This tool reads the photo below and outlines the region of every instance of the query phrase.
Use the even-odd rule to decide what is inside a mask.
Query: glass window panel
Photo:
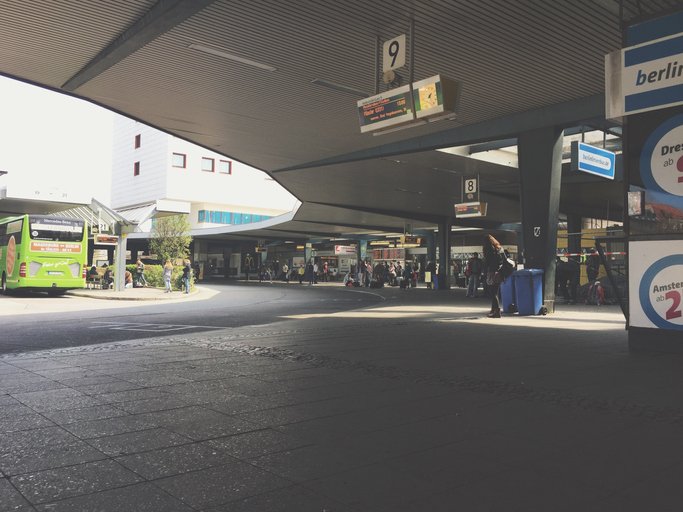
[[[231,166],[232,162],[230,161],[223,160],[219,160],[218,165],[218,169],[219,173],[227,174],[231,174]]]
[[[201,169],[204,171],[210,172],[214,172],[214,160],[213,158],[209,158],[203,157],[202,160],[201,165]]]
[[[178,168],[186,168],[186,154],[174,153],[172,155],[172,166]]]

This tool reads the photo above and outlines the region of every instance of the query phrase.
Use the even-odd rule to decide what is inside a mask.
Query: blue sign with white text
[[[576,151],[573,151],[573,156],[572,160],[573,166],[576,170],[613,180],[615,177],[615,153],[604,149],[595,147],[584,143],[579,142],[576,146]]]

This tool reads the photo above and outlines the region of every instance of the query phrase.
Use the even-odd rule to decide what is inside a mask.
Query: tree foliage
[[[152,228],[150,244],[150,251],[155,254],[162,263],[168,259],[172,261],[179,259],[186,259],[189,255],[189,248],[192,238],[189,234],[190,227],[187,215],[177,215],[173,216],[156,218]]]

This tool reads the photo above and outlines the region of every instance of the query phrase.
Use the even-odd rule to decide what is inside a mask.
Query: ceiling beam
[[[61,88],[66,91],[73,92],[81,86],[135,52],[147,44],[192,16],[214,2],[214,0],[160,0],[143,16],[105,48],[78,72],[63,84]]]
[[[604,93],[586,97],[566,102],[469,125],[461,126],[434,133],[370,148],[325,159],[272,171],[272,174],[314,167],[319,167],[398,155],[439,149],[456,146],[472,145],[494,140],[516,138],[519,134],[535,129],[553,126],[570,127],[579,124],[590,124],[600,119],[604,122],[605,102]]]
[[[312,201],[307,201],[307,203],[334,207],[352,211],[363,212],[397,218],[423,222],[429,224],[437,224],[442,218],[441,216],[434,214],[423,214],[414,211],[388,210],[363,206],[347,204],[340,204]],[[371,226],[369,229],[373,229]]]

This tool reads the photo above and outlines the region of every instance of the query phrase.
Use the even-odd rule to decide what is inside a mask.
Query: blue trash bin
[[[522,269],[513,273],[516,305],[519,315],[535,315],[543,313],[543,270],[539,269]]]
[[[500,286],[501,304],[502,311],[506,313],[514,313],[516,310],[515,285],[515,280],[514,276],[515,272],[503,281]]]

